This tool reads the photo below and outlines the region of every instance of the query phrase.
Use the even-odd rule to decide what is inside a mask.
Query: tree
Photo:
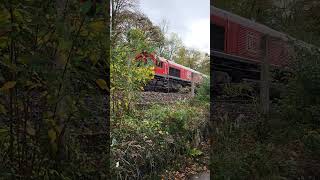
[[[176,62],[182,65],[189,67],[193,69],[196,69],[202,61],[202,59],[203,57],[201,52],[195,49],[183,47],[182,45],[182,47],[178,49],[177,53],[175,56]]]
[[[200,51],[194,49],[190,49],[189,52],[189,58],[187,58],[187,66],[193,69],[196,69],[200,60],[201,60],[201,55]]]
[[[155,25],[154,25],[148,17],[142,13],[137,11],[136,12],[126,11],[122,14],[126,14],[127,18],[120,24],[120,26],[123,32],[121,39],[119,37],[119,42],[122,41],[127,41],[126,36],[127,38],[127,32],[128,32],[133,29],[140,29],[146,38],[146,39],[152,46],[157,47],[162,43],[164,42],[165,38],[160,29],[161,28]]]
[[[106,11],[109,7],[108,3],[94,4],[90,1],[83,2],[63,0],[55,1],[44,0],[26,1],[19,0],[11,1],[6,0],[0,2],[0,27],[10,31],[1,35],[0,46],[0,140],[0,175],[6,179],[45,179],[51,177],[55,179],[70,178],[80,178],[88,175],[88,171],[94,172],[94,179],[101,179],[101,175],[107,175],[108,167],[81,166],[91,157],[92,164],[107,164],[108,157],[104,154],[109,147],[108,142],[92,146],[93,152],[78,148],[84,145],[81,141],[91,135],[85,131],[95,132],[97,136],[103,135],[103,139],[108,140],[104,135],[109,133],[106,128],[108,122],[107,111],[109,103],[105,103],[106,90],[109,91],[107,78],[109,55],[109,41],[108,16]],[[100,8],[97,14],[88,12],[95,6]],[[93,119],[97,114],[105,114],[99,118]],[[92,122],[100,128],[93,129]],[[76,127],[87,127],[87,129],[75,128]],[[99,159],[94,159],[98,152]],[[80,141],[76,136],[82,136]]]
[[[175,61],[174,58],[179,49],[182,45],[182,41],[179,36],[175,33],[171,33],[168,39],[165,40],[164,46],[163,50],[162,55],[163,56],[168,59]]]
[[[175,56],[174,57],[176,63],[184,65],[187,57],[187,51],[186,47],[182,46],[178,49],[178,50]]]
[[[165,38],[163,33],[161,31],[160,27],[153,24],[149,18],[144,14],[138,11],[136,8],[139,2],[135,0],[113,0],[112,18],[111,19],[112,24],[111,45],[115,46],[118,44],[125,43],[127,40],[127,33],[132,29],[141,29],[148,41],[152,42],[156,46],[161,46],[158,44],[163,44]]]
[[[266,0],[262,1],[254,0],[215,0],[213,4],[217,7],[221,8],[239,15],[266,25],[276,30],[281,31],[290,35],[294,37],[315,45],[320,45],[320,28],[319,23],[320,15],[319,11],[320,5],[319,1],[313,0],[284,0],[280,1]]]
[[[210,75],[210,58],[209,54],[205,53],[206,54],[202,54],[202,57],[199,63],[198,64],[197,70],[200,72],[204,73],[202,74]]]
[[[158,26],[159,27],[161,32],[164,37],[168,34],[169,26],[169,21],[165,19],[162,19]],[[157,51],[160,56],[164,56],[165,52],[165,41],[163,41],[160,43],[159,44],[157,48]]]
[[[111,45],[114,45],[118,40],[118,38],[123,32],[121,25],[127,18],[130,18],[130,16],[128,16],[128,11],[133,12],[137,6],[138,2],[138,0],[111,0]]]
[[[237,0],[239,1],[233,0],[217,0],[213,3],[216,7],[220,8],[225,9],[232,12],[236,14],[238,14],[249,19],[252,19],[259,22],[263,23],[269,20],[270,16],[270,11],[267,11],[273,8],[273,1],[271,0]]]

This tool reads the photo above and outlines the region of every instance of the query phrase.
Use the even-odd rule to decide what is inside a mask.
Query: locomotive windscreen
[[[212,46],[213,50],[224,51],[225,37],[225,31],[224,27],[218,26],[214,24],[211,23],[210,28],[211,32],[210,33],[212,36],[211,41],[213,41],[209,44],[214,45]]]
[[[175,68],[169,67],[169,75],[172,76],[180,78],[180,70]]]

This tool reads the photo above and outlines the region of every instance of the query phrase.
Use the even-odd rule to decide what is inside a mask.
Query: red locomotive
[[[154,54],[145,53],[141,53],[135,58],[138,60],[142,60],[146,62],[148,58],[149,59],[154,63],[155,67],[154,69],[155,75],[154,79],[145,87],[145,90],[151,90],[158,91],[156,90],[169,91],[178,91],[181,87],[191,86],[192,81],[194,81],[195,85],[199,85],[202,81],[204,77],[208,77],[207,76],[199,72],[174,62],[158,56]]]
[[[211,24],[211,55],[213,58],[213,65],[217,81],[226,81],[239,82],[244,79],[251,79],[258,80],[260,75],[260,64],[266,54],[272,70],[276,70],[284,66],[288,63],[289,56],[288,55],[289,47],[287,42],[289,38],[284,34],[263,25],[215,7],[211,6],[211,18],[210,16]]]

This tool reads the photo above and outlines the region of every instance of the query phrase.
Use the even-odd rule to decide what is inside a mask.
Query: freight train
[[[211,6],[210,24],[211,32],[211,50],[210,54],[213,58],[212,65],[214,71],[213,74],[216,83],[226,83],[233,82],[238,83],[244,80],[260,80],[260,70],[261,64],[264,58],[267,58],[268,62],[270,65],[270,70],[276,74],[276,78],[280,78],[281,74],[279,70],[283,69],[288,63],[291,49],[288,42],[289,38],[288,36],[280,32],[274,30],[266,26],[215,7]]]
[[[195,86],[195,87],[199,86],[201,83],[207,76],[197,71],[179,64],[172,61],[156,55],[157,54],[143,52],[136,57],[136,60],[141,61],[147,62],[148,59],[152,61],[154,65],[154,72],[155,74],[153,79],[143,88],[147,91],[155,91],[172,92],[176,92],[186,87],[191,87],[193,81]]]
[[[289,67],[290,63],[295,63],[291,60],[296,56],[296,48],[303,51],[309,51],[318,50],[320,53],[320,48],[285,34],[272,29],[264,25],[218,8],[211,6],[210,14],[211,48],[210,46],[211,66],[211,72],[213,92],[216,96],[224,95],[223,87],[230,87],[240,85],[244,82],[248,83],[253,87],[254,91],[250,90],[249,97],[258,95],[260,83],[262,66],[264,62],[268,63],[271,74],[270,98],[279,98],[281,93],[286,91],[283,84],[287,83],[291,73]]]

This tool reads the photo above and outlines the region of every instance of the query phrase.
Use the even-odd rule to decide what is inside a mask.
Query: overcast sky
[[[182,40],[184,44],[188,47],[194,48],[201,51],[209,53],[210,51],[210,0],[140,0],[140,10],[150,18],[154,23],[158,25],[164,19],[169,22],[169,32],[174,32],[178,34]]]

